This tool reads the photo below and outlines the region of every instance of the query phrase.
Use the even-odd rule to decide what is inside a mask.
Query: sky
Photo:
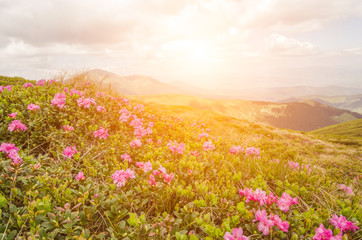
[[[143,74],[165,82],[179,81],[207,88],[260,88],[303,85],[318,86],[336,85],[362,88],[362,0],[244,0],[106,0],[102,1],[88,0],[0,0],[0,75],[17,76],[33,79],[51,78],[60,73],[71,74],[95,68],[106,70],[121,75]]]

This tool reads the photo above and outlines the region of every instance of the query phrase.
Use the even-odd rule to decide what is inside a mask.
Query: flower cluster
[[[151,171],[152,169],[152,163],[148,161],[149,162],[136,162],[136,166],[140,168],[145,172]]]
[[[75,154],[77,153],[76,147],[75,146],[71,147],[67,146],[63,151],[63,154],[65,157],[72,158],[74,155]]]
[[[75,177],[76,180],[80,181],[85,179],[84,173],[82,171],[78,173]]]
[[[342,232],[339,234],[335,236],[334,237],[333,233],[331,229],[325,229],[324,225],[322,224],[320,224],[319,228],[315,229],[315,234],[312,239],[315,240],[342,240]]]
[[[209,134],[205,132],[198,135],[198,136],[200,140],[205,137],[206,139],[209,138]]]
[[[60,108],[64,108],[65,106],[66,101],[66,97],[65,93],[56,93],[54,97],[51,101],[51,105],[55,105]]]
[[[247,156],[251,156],[258,157],[260,156],[260,149],[253,147],[249,147],[245,149],[245,153]]]
[[[246,203],[248,203],[251,201],[259,202],[260,206],[264,205],[264,204],[268,205],[272,205],[274,203],[278,201],[277,196],[276,196],[272,193],[271,193],[267,195],[266,192],[260,189],[256,189],[254,192],[253,189],[245,188],[247,189],[242,190],[241,188],[239,191],[240,196],[245,196],[246,200]]]
[[[94,136],[103,139],[101,138],[106,139],[107,139],[109,135],[108,132],[108,130],[103,128],[104,127],[100,127],[99,130],[98,130],[94,132]]]
[[[285,212],[289,211],[290,206],[293,204],[298,204],[298,200],[297,197],[293,198],[287,193],[285,191],[282,195],[282,197],[280,197],[277,203],[281,211]]]
[[[69,125],[63,125],[63,129],[67,132],[73,131],[74,129],[75,128]]]
[[[8,116],[14,119],[16,119],[16,118],[18,114],[17,112],[13,112],[15,113],[8,114]]]
[[[135,178],[134,171],[130,170],[132,169],[127,169],[126,171],[120,170],[116,170],[114,174],[112,174],[111,178],[113,179],[113,183],[116,184],[117,187],[121,187],[126,185],[127,179],[131,178]]]
[[[243,235],[243,231],[242,228],[234,228],[232,232],[233,233],[226,232],[224,236],[223,237],[224,240],[249,240],[249,237],[247,237]]]
[[[40,79],[42,80],[37,81],[36,85],[39,86],[44,86],[46,84],[46,80],[44,79]]]
[[[8,157],[12,160],[12,162],[11,164],[16,166],[21,164],[23,162],[18,153],[19,150],[16,146],[15,148],[15,144],[7,143],[2,143],[0,146],[0,152],[2,152],[6,153]]]
[[[33,111],[41,109],[40,108],[38,105],[34,104],[30,104],[27,106],[27,110]]]
[[[352,195],[353,193],[352,189],[349,187],[343,184],[339,184],[338,187],[339,189],[346,192],[347,194]]]
[[[271,227],[275,226],[274,225],[279,227],[283,232],[288,232],[289,227],[289,223],[286,221],[282,221],[280,217],[271,213],[269,217],[269,219],[266,211],[258,209],[256,213],[255,214],[255,219],[252,221],[254,222],[258,221],[259,222],[258,226],[258,230],[262,232],[263,232],[264,235],[268,235]]]
[[[157,184],[157,183],[154,176],[158,176],[160,175],[163,179],[165,183],[169,183],[173,180],[174,176],[174,173],[168,174],[166,168],[164,168],[161,164],[158,169],[153,171],[153,175],[150,176],[148,182],[151,186],[156,186]]]
[[[125,160],[129,162],[133,161],[132,160],[130,156],[131,155],[126,154],[128,153],[123,153],[125,154],[121,155],[121,159]]]
[[[169,143],[167,145],[169,149],[170,149],[172,153],[177,153],[182,155],[185,149],[185,144],[183,143],[178,143],[175,141],[169,141]]]
[[[105,112],[105,107],[103,106],[97,106],[96,109],[98,112]]]
[[[230,152],[232,154],[239,154],[242,150],[243,152],[243,148],[240,146],[235,146],[235,145],[231,147]]]
[[[25,83],[23,86],[25,88],[32,87],[35,86],[31,83]]]
[[[133,149],[135,147],[139,147],[143,144],[142,143],[140,139],[135,139],[130,142],[130,145]]]
[[[96,104],[95,100],[92,98],[84,98],[80,97],[79,99],[78,97],[77,103],[80,108],[82,105],[85,109],[90,107],[92,103],[92,105],[95,105]]]
[[[119,119],[122,123],[127,122],[131,115],[129,111],[125,108],[123,108],[118,112],[121,113],[121,117],[120,115]]]
[[[341,215],[338,217],[335,213],[330,220],[330,222],[335,228],[340,229],[341,232],[349,231],[353,231],[354,232],[358,229],[359,229],[355,224],[350,221],[349,221],[342,215]]]
[[[209,151],[213,151],[215,148],[215,147],[211,141],[206,141],[203,145],[203,149],[206,151],[211,150]]]
[[[7,91],[11,91],[12,90],[12,86],[10,85],[6,85],[8,86],[0,86],[0,93],[4,92],[2,91],[6,89]]]
[[[311,170],[310,166],[306,164],[307,165],[302,164],[301,166],[298,162],[288,161],[288,166],[293,169],[296,170],[301,170],[305,169],[309,174],[311,171]]]
[[[27,128],[25,124],[22,124],[20,120],[14,120],[9,124],[8,129],[11,132],[15,131],[16,132],[18,130],[20,130],[24,132],[28,129]]]

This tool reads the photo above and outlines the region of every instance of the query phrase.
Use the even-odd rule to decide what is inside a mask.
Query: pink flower
[[[169,149],[170,149],[172,153],[176,153],[175,152],[182,155],[185,149],[185,144],[183,143],[178,143],[175,141],[169,141],[169,143],[167,145]]]
[[[338,185],[338,186],[340,190],[342,190],[346,192],[347,194],[352,195],[353,193],[352,189],[351,188],[346,186],[347,185],[341,184]]]
[[[239,154],[240,152],[241,150],[242,152],[242,147],[240,146],[232,146],[230,150],[230,153],[233,154]]]
[[[330,223],[336,228],[340,229],[342,233],[343,232],[348,231],[350,230],[354,232],[358,229],[359,229],[353,222],[349,221],[342,215],[341,215],[338,217],[335,213],[330,219]]]
[[[8,114],[8,116],[14,119],[16,119],[16,118],[18,114],[17,112],[13,112],[15,113]]]
[[[128,178],[135,178],[134,172],[132,170],[128,169],[126,171],[120,170],[115,171],[115,173],[110,177],[113,179],[113,183],[118,187],[126,186],[125,185]]]
[[[15,144],[7,143],[2,143],[0,146],[0,152],[2,152],[6,153],[8,157],[12,160],[12,165],[16,166],[20,165],[23,161],[22,160],[18,154],[19,149],[16,146],[15,148]]]
[[[130,155],[127,154],[127,153],[123,153],[125,154],[121,155],[121,159],[125,160],[129,162],[131,162],[132,161]]]
[[[72,96],[75,95],[79,95],[77,96],[81,97],[85,94],[81,91],[76,89],[70,89],[70,93],[68,93]]]
[[[232,234],[228,232],[227,231],[223,237],[224,240],[249,240],[249,237],[247,237],[243,235],[243,231],[242,228],[234,228],[232,232]]]
[[[34,85],[31,83],[25,83],[23,86],[23,88],[33,87]]]
[[[157,170],[153,170],[153,175],[157,176],[157,174],[158,176],[161,172]]]
[[[133,149],[135,147],[139,147],[143,144],[142,143],[140,139],[135,139],[131,141],[130,145]]]
[[[150,138],[145,141],[149,144],[152,144],[153,142],[151,138]]]
[[[94,194],[94,198],[98,198],[98,194]]]
[[[260,149],[253,147],[249,147],[245,149],[245,154],[248,156],[253,156],[257,157],[260,156]]]
[[[97,106],[96,110],[99,112],[104,112],[105,110],[106,109],[102,106]]]
[[[267,214],[265,210],[259,211],[261,210],[257,210],[257,211],[255,214],[255,220],[254,218],[253,222],[259,221],[258,228],[259,231],[263,232],[264,235],[268,235],[269,233],[269,228],[274,226],[274,222],[268,218]]]
[[[96,97],[100,98],[104,98],[105,97],[105,93],[100,91],[99,90],[96,94]]]
[[[42,80],[37,81],[36,85],[39,86],[44,86],[46,84],[46,80],[44,79],[40,79]]]
[[[206,151],[211,150],[211,151],[215,149],[215,147],[212,143],[211,141],[206,141],[203,145],[203,149]]]
[[[290,206],[293,204],[298,204],[298,200],[295,196],[295,198],[291,198],[291,196],[287,193],[284,192],[280,198],[277,203],[281,211],[286,212],[288,211]]]
[[[143,112],[144,110],[144,106],[141,104],[139,104],[134,107],[132,108],[136,111],[139,112]]]
[[[56,93],[54,97],[51,101],[51,105],[55,105],[60,108],[64,108],[65,106],[66,101],[66,97],[65,93]]]
[[[151,164],[148,160],[148,162],[136,162],[136,166],[141,168],[144,172],[147,172],[152,170],[152,162]]]
[[[166,174],[167,172],[166,168],[164,168],[160,163],[159,168],[160,169],[158,169],[161,173]]]
[[[207,139],[209,136],[209,134],[207,133],[202,133],[198,135],[198,136],[200,140],[204,137]]]
[[[24,132],[28,129],[27,128],[25,124],[22,124],[20,120],[13,120],[9,125],[8,130],[11,132],[15,131],[16,132],[18,130],[20,130]]]
[[[78,173],[75,177],[76,180],[80,181],[85,179],[84,173],[82,171]]]
[[[270,220],[271,220],[275,223],[273,224],[277,226],[284,232],[288,232],[289,227],[289,223],[286,221],[282,221],[282,220],[278,215],[274,215],[272,212],[270,215]]]
[[[30,104],[27,106],[27,110],[34,111],[35,110],[39,110],[40,108],[38,105],[34,104]]]
[[[68,125],[63,125],[63,129],[67,132],[73,131],[74,129],[72,126]]]
[[[163,174],[164,182],[166,183],[170,183],[174,177],[173,173],[169,174],[165,174],[167,173]]]
[[[83,106],[85,109],[90,107],[91,104],[94,105],[96,104],[95,100],[92,98],[84,98],[80,97],[79,99],[78,97],[77,103],[79,107]]]
[[[337,236],[333,236],[333,233],[331,229],[325,229],[324,225],[322,224],[320,224],[320,227],[316,229],[315,230],[316,234],[314,235],[312,239],[315,240],[341,240],[342,238],[342,232],[338,235]]]
[[[74,154],[78,153],[77,152],[76,148],[75,146],[71,147],[68,146],[64,149],[63,154],[64,156],[69,158],[73,158]]]
[[[151,186],[156,186],[157,184],[156,180],[155,182],[155,177],[152,175],[150,175],[148,182]]]
[[[268,194],[264,200],[264,203],[267,205],[272,205],[272,204],[277,202],[278,200],[277,196],[276,196],[272,193],[269,194],[269,196]]]
[[[102,139],[107,139],[109,135],[108,132],[108,130],[103,128],[104,127],[100,127],[99,130],[98,130],[94,132],[94,136],[100,138],[100,139],[104,138]]]

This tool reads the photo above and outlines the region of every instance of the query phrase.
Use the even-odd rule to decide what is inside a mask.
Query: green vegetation
[[[166,106],[135,101],[127,103],[127,99],[105,90],[101,93],[99,84],[89,83],[80,78],[67,82],[47,83],[43,86],[23,87],[17,79],[9,78],[1,85],[12,85],[12,91],[3,90],[0,94],[0,144],[11,143],[17,147],[21,163],[14,152],[9,155],[0,151],[0,239],[175,239],[179,240],[212,239],[222,239],[226,232],[231,232],[235,228],[241,228],[250,239],[312,239],[321,223],[336,235],[341,232],[328,221],[335,214],[344,216],[360,228],[362,219],[361,196],[362,152],[353,146],[329,143],[304,133],[280,129],[207,111],[202,111],[189,107]],[[277,202],[267,204],[248,200],[237,191],[248,188],[259,189],[268,195],[275,194],[280,200],[285,193],[298,200],[298,204],[291,205],[289,210],[284,211]],[[261,222],[254,221],[258,209],[277,215],[290,225],[286,232],[275,226],[271,227],[267,236],[257,228]],[[8,131],[15,118],[8,115],[17,112],[17,118],[28,129]],[[354,231],[343,231],[343,239],[362,239],[361,229]],[[114,174],[121,170],[134,171],[134,179],[129,175],[123,184]],[[141,133],[141,147],[131,147],[132,143]],[[150,163],[156,172],[149,171],[139,163]],[[244,148],[238,152],[229,153],[234,145]],[[352,194],[341,189],[341,183],[351,188]],[[28,110],[30,103],[39,106],[39,110]],[[153,130],[143,137],[143,131],[149,127]],[[68,147],[77,150],[72,154],[65,152]],[[184,149],[180,144],[175,151],[173,143],[184,143]],[[107,134],[98,132],[102,127],[107,130]],[[132,161],[123,157],[126,152]],[[66,130],[71,125],[75,130]],[[153,175],[156,186],[151,181]],[[166,175],[160,171],[167,171]]]

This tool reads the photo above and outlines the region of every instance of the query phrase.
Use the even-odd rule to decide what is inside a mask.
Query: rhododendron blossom
[[[257,157],[260,156],[260,149],[253,147],[249,147],[245,149],[245,154],[248,156],[253,156]]]
[[[287,193],[284,192],[278,201],[278,205],[281,211],[286,212],[287,212],[292,204],[298,204],[298,200],[297,197],[293,198]]]
[[[33,111],[41,109],[40,108],[38,105],[34,104],[30,104],[27,106],[27,110]]]
[[[104,112],[105,111],[105,107],[101,106],[97,106],[96,109],[98,112]]]
[[[109,135],[108,132],[108,130],[103,128],[104,127],[100,127],[99,130],[98,130],[94,132],[94,136],[99,138],[102,139],[107,139]]]
[[[100,98],[104,98],[105,97],[105,93],[100,91],[99,90],[96,94],[96,97]]]
[[[125,160],[126,161],[131,162],[132,161],[130,155],[129,155],[126,153],[125,153],[121,155],[121,159]]]
[[[247,237],[243,235],[243,231],[242,228],[234,228],[232,232],[233,233],[226,232],[224,236],[223,237],[224,240],[249,240],[249,237]]]
[[[347,231],[351,231],[355,232],[358,228],[359,229],[353,222],[349,221],[342,215],[341,215],[338,217],[335,213],[330,219],[330,223],[336,228],[340,229],[342,233],[343,232]]]
[[[271,213],[270,216],[270,220],[271,220],[275,223],[273,224],[279,227],[281,231],[286,232],[288,232],[289,227],[289,223],[286,221],[282,221],[282,220],[278,215]]]
[[[148,161],[149,162],[136,162],[136,166],[140,168],[145,172],[152,171],[152,163]]]
[[[185,144],[183,143],[178,143],[175,141],[169,141],[169,143],[167,145],[169,149],[170,149],[172,153],[176,153],[175,152],[182,155],[185,149]]]
[[[173,173],[169,174],[165,173],[163,174],[164,182],[166,183],[170,183],[174,177]]]
[[[24,132],[28,129],[27,128],[25,124],[22,124],[20,120],[14,120],[9,124],[8,129],[11,132],[15,131],[16,132],[18,130],[20,130]]]
[[[240,146],[232,146],[230,150],[230,153],[233,154],[239,154],[240,152],[241,150],[242,152],[242,147]]]
[[[72,126],[68,125],[64,125],[62,126],[65,131],[68,132],[75,130],[74,129]]]
[[[337,236],[333,236],[333,233],[331,229],[325,229],[324,225],[322,224],[320,224],[319,228],[315,229],[315,234],[312,239],[315,240],[341,240],[342,238],[342,232],[338,235]]]
[[[54,97],[51,101],[51,105],[55,105],[60,108],[64,108],[65,106],[66,101],[66,97],[65,93],[56,93]]]
[[[84,173],[82,171],[78,173],[75,177],[76,180],[80,181],[85,179]]]
[[[63,154],[64,156],[69,158],[73,158],[74,154],[78,153],[77,152],[77,151],[75,146],[71,147],[67,146],[63,151]]]
[[[2,143],[0,146],[0,152],[3,152],[8,155],[6,156],[9,157],[12,161],[12,165],[16,166],[20,165],[23,161],[18,154],[19,149],[16,146],[15,148],[15,144],[9,143]]]
[[[144,110],[144,106],[141,104],[139,104],[135,106],[134,105],[133,109],[138,112],[143,112]]]
[[[211,141],[206,141],[203,145],[203,149],[206,151],[210,150],[211,151],[215,149],[215,147]]]
[[[156,186],[157,184],[157,183],[154,176],[152,175],[150,175],[148,182],[151,186]]]
[[[37,81],[36,85],[39,86],[44,86],[46,84],[46,80],[44,79],[40,79],[42,80]]]
[[[15,119],[17,117],[18,113],[17,112],[13,112],[15,113],[8,114],[8,116]]]
[[[349,187],[343,184],[339,184],[338,186],[340,190],[342,190],[346,192],[347,194],[352,195],[353,193],[352,189]]]
[[[75,95],[79,95],[77,96],[81,97],[85,94],[81,91],[76,89],[70,89],[69,93],[71,96]]]
[[[130,145],[133,149],[135,147],[139,147],[143,144],[142,143],[140,139],[135,139],[130,142]]]
[[[210,136],[209,135],[208,133],[202,133],[198,135],[198,136],[200,140],[205,137],[206,139]]]
[[[79,99],[78,97],[77,103],[79,107],[83,106],[85,109],[90,107],[91,105],[95,105],[96,103],[94,99],[92,98],[84,98],[80,97]]]
[[[23,86],[25,88],[32,87],[35,86],[31,83],[25,83]]]
[[[113,179],[113,183],[116,184],[117,187],[120,187],[125,186],[127,179],[131,178],[135,178],[134,172],[132,170],[128,169],[126,171],[120,170],[116,170],[114,174],[112,174],[111,178]]]
[[[259,231],[263,232],[264,235],[268,235],[270,230],[270,228],[274,226],[274,222],[268,218],[267,214],[265,210],[259,211],[261,210],[257,210],[257,211],[255,214],[255,220],[254,218],[253,222],[259,221],[258,227],[257,225]]]

